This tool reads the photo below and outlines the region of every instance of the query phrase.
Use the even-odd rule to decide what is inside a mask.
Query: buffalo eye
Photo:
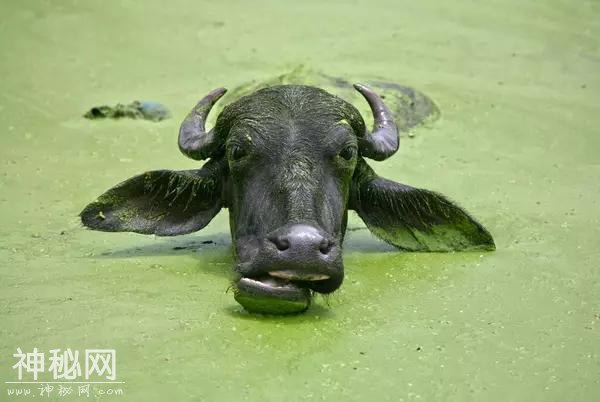
[[[230,150],[230,159],[236,161],[241,159],[247,155],[247,150],[242,147],[238,145],[234,145]]]
[[[352,146],[349,146],[345,147],[340,151],[339,156],[346,160],[350,161],[349,160],[353,159],[356,154],[356,148]]]

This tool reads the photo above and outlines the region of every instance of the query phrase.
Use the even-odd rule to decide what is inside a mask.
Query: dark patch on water
[[[380,78],[372,78],[360,77],[356,79],[349,77],[334,77],[301,65],[286,73],[270,79],[259,81],[254,80],[230,89],[223,101],[218,103],[216,107],[217,113],[226,105],[242,97],[250,94],[262,88],[279,85],[308,85],[321,88],[353,104],[367,121],[371,118],[371,113],[367,104],[360,94],[354,89],[353,84],[359,82],[364,83],[371,87],[382,97],[394,116],[396,123],[401,131],[408,131],[426,122],[434,121],[440,117],[440,111],[434,101],[422,92],[408,86]],[[413,137],[412,133],[408,137]]]
[[[84,117],[88,119],[107,119],[105,118],[116,119],[128,118],[133,119],[141,119],[153,121],[160,121],[169,118],[171,115],[170,111],[165,106],[160,103],[151,101],[134,101],[128,104],[118,104],[114,106],[105,105],[92,107],[89,111],[84,114]]]

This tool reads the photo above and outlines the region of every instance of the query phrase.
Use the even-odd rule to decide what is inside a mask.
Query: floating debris
[[[105,105],[94,107],[84,114],[84,117],[90,119],[102,119],[106,118],[117,119],[125,118],[138,119],[142,119],[154,121],[160,121],[169,118],[171,115],[170,111],[163,105],[157,102],[149,101],[134,101],[127,105],[119,104],[113,107]]]

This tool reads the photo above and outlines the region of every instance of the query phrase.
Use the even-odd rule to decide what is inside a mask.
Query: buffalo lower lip
[[[235,285],[235,299],[239,303],[247,310],[254,313],[271,314],[283,314],[298,313],[307,309],[310,305],[311,295],[309,290],[301,288],[290,282],[276,278],[267,277],[257,278],[252,278],[242,277]]]

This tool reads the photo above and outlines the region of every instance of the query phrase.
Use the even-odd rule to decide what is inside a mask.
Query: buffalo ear
[[[129,179],[108,190],[95,201],[86,206],[80,215],[83,224],[93,230],[116,232],[124,231],[163,236],[179,235],[198,231],[207,225],[222,207],[221,195],[222,191],[223,173],[217,163],[210,161],[200,170],[177,171],[161,170],[147,172]]]
[[[353,178],[349,208],[356,210],[371,232],[385,241],[401,249],[415,251],[495,250],[495,245],[492,236],[486,229],[466,212],[443,196],[431,191],[415,188],[388,180],[377,176],[364,160],[360,160]]]

